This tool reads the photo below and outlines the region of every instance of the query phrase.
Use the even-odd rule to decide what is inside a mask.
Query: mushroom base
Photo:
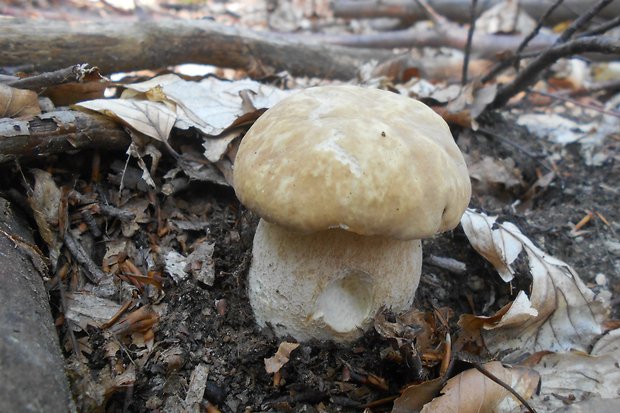
[[[257,321],[260,326],[270,325],[278,336],[291,336],[300,341],[312,339],[346,342],[356,339],[371,326],[376,313],[382,306],[397,312],[408,309],[411,305],[420,279],[422,259],[421,242],[417,240],[401,241],[378,236],[364,236],[338,229],[328,230],[312,234],[295,233],[261,219],[254,238],[252,263],[249,271],[248,286],[249,299]]]

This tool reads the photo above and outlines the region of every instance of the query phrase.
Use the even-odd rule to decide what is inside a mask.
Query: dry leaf
[[[529,33],[535,28],[536,24],[535,20],[519,8],[518,0],[505,0],[488,9],[482,13],[476,21],[476,29],[486,33],[499,33],[503,34],[520,33]]]
[[[99,327],[113,317],[118,312],[121,307],[119,304],[107,299],[98,297],[89,293],[76,292],[72,293],[66,292],[66,304],[65,317],[73,322],[77,326],[85,331],[88,325]]]
[[[523,186],[523,180],[520,171],[515,167],[515,162],[512,158],[500,159],[484,156],[481,160],[473,164],[468,167],[474,193],[481,195],[490,195],[501,199],[514,193]]]
[[[282,342],[274,356],[264,359],[265,367],[266,371],[270,374],[278,372],[285,364],[289,361],[290,355],[295,349],[299,347],[299,343]]]
[[[175,113],[162,103],[143,100],[113,99],[99,99],[78,103],[76,106],[99,112],[105,115],[122,120],[125,124],[146,135],[162,142],[167,142],[171,130],[175,123],[176,119]]]
[[[430,413],[457,412],[461,413],[496,412],[502,412],[509,411],[519,406],[520,402],[507,390],[487,377],[477,370],[470,369],[450,379],[442,391],[442,395],[424,406],[421,413]],[[524,367],[516,367],[508,368],[503,366],[500,362],[495,361],[482,365],[485,369],[507,384],[526,400],[534,394],[540,380],[539,376],[534,370]]]
[[[203,142],[203,146],[205,149],[204,156],[211,162],[215,163],[221,160],[228,151],[230,144],[241,135],[238,131],[233,131],[228,133],[227,133],[220,137],[216,138],[205,138]]]
[[[509,222],[498,223],[495,218],[468,209],[462,218],[461,223],[468,238],[475,249],[494,265],[504,281],[509,282],[517,275],[513,264],[517,257],[524,251],[532,281],[530,298],[524,291],[519,292],[516,299],[492,317],[463,316],[458,323],[465,329],[469,331],[480,329],[485,344],[491,352],[511,350],[519,354],[530,353],[546,350],[552,351],[587,350],[602,332],[602,323],[608,313],[608,306],[601,297],[597,297],[583,282],[571,267],[562,261],[546,254],[538,248],[513,224]]]
[[[128,90],[123,93],[122,98],[131,98],[158,88],[162,91],[159,98],[175,103],[177,120],[175,127],[186,130],[190,127],[195,127],[208,135],[219,135],[225,130],[255,119],[259,115],[252,113],[257,110],[271,107],[290,93],[269,85],[265,85],[249,79],[231,82],[211,77],[205,79],[200,82],[187,81],[174,74],[168,74],[153,78],[145,82],[127,85]],[[252,93],[245,93],[246,101],[244,106],[244,100],[240,94],[246,90]],[[252,107],[248,107],[248,99]]]
[[[612,399],[617,398],[620,387],[620,328],[610,332],[599,339],[590,354],[578,352],[533,355],[528,363],[541,374],[541,386],[539,394],[532,401],[532,405],[540,411],[550,411],[562,408],[565,400],[575,400],[582,401],[589,400]],[[595,409],[591,412],[600,412],[604,410]]]
[[[409,386],[403,390],[400,396],[394,400],[394,405],[391,413],[408,413],[417,412],[421,410],[425,404],[431,402],[434,398],[438,396],[443,384],[443,377],[439,377],[422,383]]]
[[[213,286],[215,278],[215,264],[212,258],[214,250],[215,243],[202,242],[194,245],[194,250],[187,258],[187,265],[192,273],[196,280],[208,286]]]
[[[59,236],[59,231],[61,196],[61,192],[54,181],[50,173],[39,169],[31,169],[35,180],[33,191],[29,194],[28,201],[41,236],[49,248],[49,257],[54,268],[60,253],[60,249],[63,244]],[[61,221],[66,222],[66,217]]]
[[[37,93],[33,91],[18,89],[0,83],[0,118],[4,117],[9,118],[26,118],[34,116],[41,113]]]

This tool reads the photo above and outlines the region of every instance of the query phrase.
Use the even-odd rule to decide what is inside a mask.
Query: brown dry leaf
[[[510,411],[521,405],[518,401],[510,392],[475,369],[470,369],[450,379],[442,391],[442,395],[424,406],[421,413],[440,413],[457,412],[461,413],[496,412]],[[526,400],[534,394],[540,380],[538,373],[530,368],[522,367],[504,367],[500,362],[494,361],[483,365],[485,369],[507,384]]]
[[[60,253],[60,249],[63,243],[60,238],[58,225],[60,221],[66,222],[66,218],[60,220],[61,191],[57,186],[50,173],[39,169],[31,169],[35,180],[33,191],[29,194],[28,201],[41,236],[49,248],[49,257],[54,268]]]
[[[481,160],[473,164],[468,167],[470,176],[472,180],[473,192],[480,195],[490,195],[500,199],[504,198],[515,192],[524,186],[523,179],[520,172],[516,167],[515,161],[512,158],[500,159],[484,156]]]
[[[33,91],[18,89],[0,83],[0,118],[26,118],[34,116],[41,113],[37,93]]]
[[[210,77],[199,82],[187,81],[174,74],[168,74],[153,78],[145,82],[127,85],[128,90],[123,93],[122,97],[126,99],[133,98],[159,88],[158,98],[173,104],[176,108],[177,121],[175,127],[182,129],[193,127],[197,128],[207,135],[218,135],[228,129],[255,119],[258,115],[257,110],[269,108],[289,94],[290,92],[281,90],[273,86],[263,84],[248,79],[231,82]],[[241,92],[245,92],[245,102]]]
[[[118,312],[121,307],[119,304],[107,299],[98,297],[94,294],[79,292],[68,293],[66,295],[66,304],[65,317],[73,322],[74,326],[78,327],[85,331],[88,325],[99,327],[113,317]]]
[[[102,80],[92,81],[83,83],[73,82],[49,87],[43,95],[49,97],[56,106],[69,106],[81,101],[99,99],[104,98],[104,93],[110,82]]]
[[[394,400],[394,404],[391,413],[408,413],[417,412],[421,410],[425,404],[431,402],[434,398],[438,396],[442,387],[444,382],[442,377],[441,377],[421,383],[409,386],[403,390],[400,396]]]
[[[266,371],[270,374],[278,372],[285,364],[289,361],[290,355],[295,349],[299,347],[299,343],[282,342],[274,356],[264,359],[265,367]]]
[[[215,163],[221,160],[227,153],[229,149],[231,143],[240,136],[240,132],[235,130],[230,132],[226,133],[222,136],[217,138],[205,138],[203,142],[203,146],[205,150],[204,155],[209,161]]]
[[[468,114],[471,123],[471,127],[475,130],[477,129],[477,124],[475,121],[477,118],[495,98],[497,91],[497,84],[483,85],[478,81],[474,80],[463,87],[459,95],[455,99],[450,101],[446,107],[447,112],[454,116],[465,116],[462,114]]]
[[[617,398],[620,387],[620,328],[610,332],[599,339],[590,354],[577,352],[544,354],[540,356],[536,354],[530,358],[533,362],[527,363],[541,374],[541,386],[539,394],[532,401],[532,405],[540,411],[551,411],[562,408],[565,400],[577,400],[581,401],[599,399],[610,399]]]
[[[107,116],[119,119],[129,126],[146,135],[162,142],[167,142],[171,130],[175,123],[176,119],[175,113],[162,103],[143,100],[113,99],[99,99],[78,103],[76,106],[99,112]]]
[[[485,344],[492,353],[510,350],[518,354],[530,353],[546,350],[550,351],[587,350],[602,332],[602,323],[607,317],[609,310],[608,304],[587,287],[571,267],[564,262],[546,254],[538,248],[511,222],[498,223],[496,218],[467,209],[461,221],[464,230],[473,247],[493,264],[505,282],[510,282],[517,274],[514,264],[518,256],[523,252],[532,278],[531,293],[529,297],[521,290],[515,300],[491,317],[462,316],[459,324],[474,336],[479,328]]]

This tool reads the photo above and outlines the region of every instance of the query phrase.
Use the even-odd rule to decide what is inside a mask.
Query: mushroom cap
[[[266,220],[290,229],[306,233],[339,228],[363,235],[382,235],[404,240],[423,238],[456,227],[470,199],[471,187],[465,161],[444,120],[431,109],[419,101],[390,92],[347,85],[309,88],[289,96],[265,112],[254,124],[243,138],[236,157],[233,177],[236,194],[243,204]]]

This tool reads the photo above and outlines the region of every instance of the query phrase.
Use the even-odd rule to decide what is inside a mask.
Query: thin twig
[[[537,81],[540,75],[545,69],[553,64],[560,58],[586,52],[595,52],[607,54],[620,54],[620,40],[607,36],[593,36],[575,39],[560,45],[555,46],[547,50],[531,62],[527,67],[523,69],[511,83],[500,88],[494,100],[488,107],[491,108],[498,108],[504,106],[513,96],[529,87]]]
[[[95,284],[98,284],[106,275],[95,263],[73,236],[70,231],[66,231],[64,239],[64,244],[71,253],[74,258],[84,269],[83,273],[89,280]]]
[[[556,41],[555,45],[559,44],[564,43],[570,39],[576,31],[580,30],[583,27],[605,7],[609,4],[615,0],[601,0],[593,6],[586,12],[577,18],[559,37]]]
[[[488,73],[481,78],[481,82],[485,83],[496,77],[497,75],[513,65],[518,72],[519,62],[523,58],[522,53],[532,39],[536,37],[549,16],[552,14],[555,9],[561,5],[564,0],[556,0],[556,2],[550,6],[540,18],[537,23],[536,27],[523,39],[513,56],[507,58],[501,61],[491,68]]]
[[[8,83],[9,86],[22,89],[34,90],[70,82],[79,82],[83,80],[86,75],[99,69],[90,67],[86,64],[77,64],[72,66],[57,70],[13,81]]]
[[[477,0],[471,0],[470,11],[470,26],[468,31],[467,40],[464,57],[462,71],[462,76],[461,85],[464,86],[467,84],[467,77],[469,61],[471,52],[471,48],[476,21],[477,16],[476,13]]]
[[[616,27],[620,26],[620,16],[613,19],[595,26],[584,32],[579,35],[579,37],[584,37],[597,35],[602,34]]]
[[[538,33],[549,17],[555,10],[558,7],[562,4],[564,0],[556,0],[554,4],[551,5],[539,19],[535,28],[524,38],[522,42],[517,49],[515,53],[517,60],[517,65],[521,53],[529,43]]]
[[[535,409],[531,407],[525,399],[515,390],[509,385],[487,370],[478,363],[472,363],[473,367],[481,373],[490,379],[504,388],[508,391],[519,400],[526,409],[531,413],[537,413]]]

